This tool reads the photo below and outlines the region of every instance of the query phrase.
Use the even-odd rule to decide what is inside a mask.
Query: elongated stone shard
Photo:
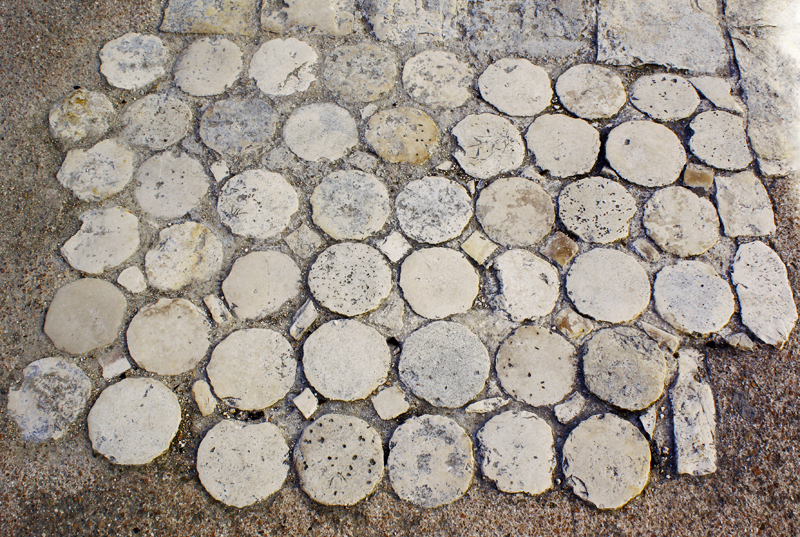
[[[699,368],[702,357],[695,349],[684,349],[678,355],[678,380],[670,392],[672,407],[677,469],[679,474],[705,475],[716,471],[716,415],[713,394],[709,385],[700,379]]]

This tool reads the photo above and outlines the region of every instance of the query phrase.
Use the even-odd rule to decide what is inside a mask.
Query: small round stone
[[[429,159],[433,150],[439,145],[439,130],[435,122],[424,112],[415,108],[400,107],[382,110],[370,117],[365,134],[365,138],[370,147],[382,158],[391,163],[421,164]]]
[[[217,205],[217,210],[222,223],[237,235],[262,239],[271,239],[284,231],[299,208],[299,198],[293,186],[279,173],[257,169],[243,172],[229,179],[221,190]]]
[[[475,469],[472,441],[463,428],[450,418],[434,415],[424,415],[410,418],[395,430],[389,443],[388,472],[392,488],[397,495],[402,499],[424,508],[434,508],[451,503],[463,496],[470,487]]]
[[[392,290],[392,270],[384,257],[375,249],[365,244],[346,242],[332,245],[322,252],[313,263],[308,274],[308,286],[315,300],[324,307],[336,313],[350,317],[368,312],[376,309]]]
[[[606,244],[626,238],[629,233],[630,222],[637,210],[636,199],[618,182],[600,177],[592,177],[573,182],[566,186],[559,195],[559,218],[567,229],[586,242]]]
[[[156,36],[133,33],[128,33],[105,44],[99,54],[101,63],[100,70],[112,86],[119,88],[131,90],[143,88],[162,77],[166,71],[166,64],[169,56],[168,52],[161,39]]]
[[[633,411],[639,411],[647,408],[662,396],[667,372],[665,355],[656,342],[639,329],[631,327],[619,327],[600,331],[591,336],[586,345],[586,350],[582,360],[584,377],[587,388],[601,399],[620,408]]]
[[[58,349],[76,355],[85,353],[108,346],[117,339],[127,305],[124,294],[114,285],[104,280],[86,278],[64,285],[56,293],[47,311],[44,327],[44,332]]]
[[[127,378],[106,388],[97,399],[88,415],[88,434],[94,450],[107,458],[114,464],[127,465],[140,465],[147,464],[167,450],[179,427],[181,420],[181,409],[177,396],[166,386],[157,380],[149,378]]]
[[[496,257],[493,263],[500,287],[499,301],[499,307],[508,313],[514,322],[520,322],[527,319],[537,319],[550,313],[553,309],[560,294],[560,278],[556,269],[548,262],[526,250],[518,249],[510,249]]]
[[[723,170],[734,171],[746,168],[753,161],[747,142],[747,136],[742,118],[727,112],[715,110],[698,114],[689,125],[693,133],[689,141],[689,146],[692,152],[701,160],[708,165]]]
[[[631,93],[630,100],[634,107],[656,120],[663,121],[674,121],[688,117],[693,114],[700,102],[697,92],[692,84],[681,76],[665,73],[641,76],[631,86]]]
[[[466,189],[458,183],[443,177],[425,177],[422,179],[409,182],[397,196],[395,202],[395,210],[400,227],[406,235],[420,242],[438,244],[459,237],[472,216],[472,200]]]
[[[49,112],[49,118],[50,132],[54,138],[66,144],[75,144],[88,140],[96,140],[106,133],[110,126],[115,114],[113,103],[102,93],[80,88],[71,92]]]
[[[100,274],[108,268],[113,268],[121,264],[137,251],[139,244],[138,219],[128,210],[118,207],[112,207],[107,209],[94,209],[79,215],[82,223],[80,230],[61,247],[61,253],[70,265],[77,270],[91,274]]]
[[[318,161],[326,159],[332,162],[344,157],[350,150],[358,144],[358,135],[356,121],[347,110],[331,103],[316,103],[299,107],[293,111],[283,127],[283,137],[289,149],[299,157],[307,161]]]
[[[545,70],[525,59],[508,57],[497,61],[488,67],[478,79],[478,86],[482,97],[501,112],[513,116],[534,116],[540,113],[550,105],[553,93],[549,76]]]
[[[486,234],[494,241],[506,246],[531,246],[537,243],[550,232],[556,216],[552,200],[539,184],[521,177],[496,179],[480,192],[476,204],[476,216]]]
[[[257,319],[278,312],[283,305],[297,296],[301,289],[301,279],[300,270],[290,256],[273,250],[252,252],[236,260],[233,265],[229,274],[222,284],[222,290],[226,300],[239,319]]]
[[[510,121],[497,115],[484,113],[475,115],[468,115],[453,127],[451,132],[456,138],[458,146],[453,153],[454,157],[465,172],[471,176],[481,179],[489,179],[497,175],[515,170],[522,165],[525,155],[525,146],[518,130]]]
[[[474,73],[469,65],[460,61],[453,53],[437,50],[426,50],[406,61],[403,70],[402,79],[404,87],[408,93],[415,101],[432,108],[455,108],[463,105],[470,96],[470,89],[473,83]]]
[[[567,110],[579,117],[587,119],[599,119],[613,117],[626,104],[627,96],[621,78],[611,70],[601,66],[590,64],[580,64],[569,69],[559,76],[555,86],[556,92],[561,103]]]
[[[289,465],[287,461],[289,448],[279,428],[268,422],[248,424],[233,420],[223,420],[207,433],[200,444],[197,454],[197,469],[199,480],[212,497],[225,504],[240,508],[247,506],[269,497],[280,489],[284,482],[288,473]]]
[[[551,175],[558,178],[564,178],[589,173],[596,163],[600,147],[599,132],[586,121],[569,117],[563,114],[549,114],[540,116],[528,128],[526,135],[528,149],[534,154],[536,166],[546,171]]]
[[[91,381],[83,371],[73,364],[59,357],[48,357],[33,362],[24,368],[22,384],[17,388],[10,388],[8,392],[7,408],[10,416],[20,429],[21,435],[25,441],[42,442],[63,437],[69,427],[84,409],[91,391]]]
[[[156,303],[145,306],[139,310],[130,322],[126,335],[128,349],[131,356],[139,366],[150,372],[162,375],[176,375],[192,370],[203,360],[209,347],[209,323],[204,311],[187,300],[181,298],[175,299],[161,298]]]
[[[273,330],[262,328],[238,330],[232,333],[216,346],[206,367],[207,375],[216,395],[231,406],[241,410],[258,410],[268,408],[283,398],[294,385],[297,366],[297,362],[292,347],[284,337]]]
[[[649,479],[651,456],[649,443],[634,425],[612,414],[594,415],[580,423],[568,436],[562,449],[562,466],[566,482],[577,496],[592,503],[601,509],[615,509],[623,506],[643,491]]]
[[[323,79],[327,88],[347,102],[354,103],[371,102],[381,99],[390,95],[396,84],[398,72],[396,55],[391,51],[369,43],[360,43],[353,45],[346,45],[338,47],[328,54],[324,63]]]
[[[132,179],[134,170],[134,154],[130,149],[109,138],[100,142],[88,150],[74,149],[68,152],[57,175],[57,179],[65,187],[71,190],[75,196],[84,201],[100,201],[110,197],[123,190]]]
[[[311,46],[300,40],[290,37],[285,40],[275,39],[265,42],[254,54],[250,63],[249,76],[254,78],[259,89],[266,94],[272,96],[286,96],[307,90],[316,79],[314,72],[318,56]]]
[[[199,205],[202,198],[207,194],[210,180],[201,163],[196,159],[185,155],[174,157],[168,153],[160,153],[147,160],[139,168],[135,177],[139,184],[135,192],[136,200],[145,212],[155,217],[167,219],[179,218]]]
[[[209,106],[204,112],[200,121],[199,134],[206,146],[219,153],[236,157],[252,154],[266,147],[271,142],[276,130],[278,115],[267,102],[259,98],[247,98],[233,97],[228,99],[217,101]]]
[[[483,389],[488,378],[491,364],[491,359],[485,347],[478,337],[462,324],[446,321],[435,321],[411,333],[404,341],[398,367],[400,378],[405,386],[417,396],[438,407],[455,408],[461,407],[477,396]]]
[[[159,235],[159,243],[157,247],[147,252],[145,256],[145,267],[149,284],[158,289],[166,291],[179,290],[194,282],[203,283],[213,278],[221,269],[224,253],[222,242],[207,226],[193,222],[187,222],[162,229]]]
[[[734,299],[729,283],[720,277],[712,266],[699,261],[684,261],[665,267],[656,275],[653,292],[656,312],[675,329],[686,333],[707,334],[719,331],[728,323],[734,311]]]
[[[507,411],[497,415],[488,421],[479,431],[477,436],[481,458],[481,468],[484,476],[494,482],[499,490],[510,493],[524,492],[533,495],[541,494],[552,487],[552,476],[555,465],[554,440],[552,429],[546,421],[532,412],[523,411]]]
[[[353,401],[366,398],[378,387],[386,381],[388,371],[391,366],[391,352],[385,339],[378,331],[356,320],[346,319],[330,321],[317,328],[306,340],[303,346],[303,369],[307,380],[322,396],[334,400]]]
[[[319,418],[304,429],[295,446],[294,457],[301,488],[315,501],[324,505],[354,505],[373,492],[382,478],[384,470],[384,453],[381,437],[368,423],[356,417],[342,414],[328,414]]]
[[[683,257],[700,255],[715,245],[719,238],[719,220],[716,208],[708,199],[699,197],[687,188],[674,186],[658,190],[645,204],[642,220],[648,235],[652,238],[655,243],[665,251]]]
[[[314,223],[335,240],[362,240],[380,231],[388,219],[390,210],[389,195],[386,187],[376,176],[356,170],[334,172],[321,181],[314,190],[311,199],[312,215]]]
[[[566,277],[567,295],[578,311],[595,319],[612,323],[626,322],[635,318],[647,308],[650,300],[650,284],[647,273],[638,261],[632,256],[616,250],[603,248],[596,248],[576,257]]]
[[[192,117],[192,111],[185,102],[174,96],[163,94],[155,94],[146,96],[131,103],[122,115],[122,135],[130,145],[151,149],[155,151],[164,149],[178,142],[188,134]]]
[[[209,37],[199,39],[188,46],[176,63],[174,70],[174,76],[176,84],[182,91],[194,96],[210,96],[222,94],[235,83],[239,77],[243,66],[243,56],[242,51],[237,45],[226,39],[219,37]]]
[[[504,341],[498,349],[496,357],[496,367],[498,379],[504,390],[515,398],[533,406],[547,406],[556,404],[569,394],[574,388],[576,382],[577,364],[575,349],[565,338],[544,328],[535,326],[522,326]]]
[[[401,267],[399,284],[403,292],[404,297],[416,314],[431,319],[441,319],[454,314],[467,312],[471,307],[479,291],[479,275],[470,262],[460,252],[447,248],[426,248],[414,252],[404,260]]]
[[[647,187],[665,186],[674,183],[680,175],[687,161],[685,151],[681,142],[672,130],[660,124],[647,121],[629,121],[616,127],[609,133],[605,148],[606,157],[609,163],[622,178],[630,182]]]

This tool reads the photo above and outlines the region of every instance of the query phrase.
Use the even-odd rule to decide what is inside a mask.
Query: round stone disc
[[[526,150],[520,134],[516,127],[508,120],[498,115],[484,113],[475,115],[468,115],[451,129],[451,134],[456,138],[458,147],[452,154],[465,172],[471,176],[482,179],[489,179],[503,173],[510,172],[520,167],[523,162]]]
[[[478,79],[478,85],[482,98],[504,113],[513,116],[534,116],[540,113],[550,105],[553,93],[549,76],[545,70],[525,59],[508,57],[499,60],[488,67]]]
[[[233,85],[240,76],[243,65],[243,56],[242,51],[237,45],[226,39],[219,37],[200,38],[188,46],[177,61],[174,70],[174,77],[177,86],[190,95],[199,96],[208,96],[221,94]]]
[[[548,234],[554,224],[555,214],[552,199],[538,183],[519,177],[496,179],[480,192],[476,205],[476,216],[486,234],[494,241],[506,246],[531,246],[537,243]]]
[[[551,264],[540,257],[526,250],[520,249],[510,249],[495,258],[493,265],[500,286],[499,307],[507,312],[513,321],[518,322],[528,319],[535,319],[545,316],[553,310],[560,294],[560,278],[558,272]]]
[[[86,141],[95,141],[106,133],[115,117],[114,104],[102,93],[79,88],[69,93],[57,104],[52,108],[49,114],[50,134],[56,139],[67,145],[77,144]]]
[[[716,244],[719,238],[719,219],[716,208],[708,199],[699,197],[687,188],[674,186],[658,190],[645,204],[642,221],[648,234],[658,246],[667,252],[683,257],[695,256],[704,253]]]
[[[423,111],[413,108],[399,107],[382,110],[370,117],[365,134],[365,140],[373,150],[383,159],[391,163],[422,164],[430,158],[432,152],[439,144],[439,130],[433,119]]]
[[[747,136],[743,119],[730,113],[716,110],[700,113],[690,122],[690,127],[693,133],[689,141],[689,146],[692,152],[705,163],[719,169],[733,171],[744,169],[751,163],[752,158],[747,141]]]
[[[409,59],[403,67],[402,79],[404,88],[415,101],[432,108],[455,108],[464,104],[469,97],[474,75],[470,66],[458,60],[454,54],[440,50],[426,50]]]
[[[208,192],[209,178],[198,160],[186,155],[175,157],[168,153],[160,153],[150,158],[139,167],[135,177],[139,184],[135,192],[135,197],[140,207],[147,213],[157,218],[172,219],[179,218],[199,205],[201,200]]]
[[[315,70],[318,59],[317,54],[309,44],[292,37],[285,39],[272,39],[262,44],[252,57],[249,70],[249,76],[253,78],[261,91],[270,96],[286,96],[307,90],[316,79]]]
[[[430,319],[440,319],[458,313],[463,313],[470,309],[479,291],[480,278],[476,270],[463,254],[448,248],[428,248],[413,252],[401,264],[399,284],[405,299],[417,314]]]
[[[629,233],[630,222],[637,210],[636,201],[630,193],[618,182],[600,177],[591,177],[568,184],[559,195],[559,217],[566,228],[584,241],[605,244],[626,238]]]
[[[192,117],[192,112],[189,106],[183,101],[175,96],[163,94],[156,94],[143,97],[130,104],[122,116],[122,135],[131,145],[146,148],[152,150],[162,150],[178,142],[188,134]]]
[[[267,146],[271,141],[276,130],[278,115],[265,100],[258,98],[247,98],[233,97],[214,102],[204,112],[200,122],[199,134],[205,145],[219,153],[236,157],[252,154]]]
[[[367,42],[353,45],[346,45],[335,48],[325,59],[322,79],[328,89],[346,101],[354,103],[375,101],[390,95],[397,82],[398,71],[396,55],[389,50]]]
[[[601,66],[590,64],[581,64],[572,67],[558,77],[555,88],[560,101],[565,108],[579,117],[587,119],[594,119],[609,118],[617,114],[627,101],[627,96],[621,78],[610,69]]]
[[[178,290],[194,282],[203,283],[214,278],[221,268],[224,254],[222,242],[206,225],[193,222],[186,222],[163,229],[159,235],[160,243],[156,248],[147,252],[145,256],[145,266],[149,284],[160,290]]]
[[[270,239],[280,234],[289,224],[293,215],[297,212],[299,205],[298,195],[292,185],[280,174],[264,170],[248,170],[229,179],[222,188],[217,205],[217,210],[221,220],[235,235],[265,239]]]
[[[99,53],[101,73],[107,78],[109,84],[115,87],[130,90],[137,90],[145,87],[157,80],[165,74],[169,54],[160,37],[130,32],[105,44]]]
[[[387,188],[376,176],[356,170],[334,172],[321,181],[314,190],[310,200],[314,223],[335,240],[362,240],[380,231],[388,218],[390,210],[389,198]]]
[[[67,262],[75,269],[91,274],[101,274],[104,270],[118,266],[135,254],[140,244],[138,219],[133,213],[120,207],[112,207],[105,209],[94,209],[79,215],[82,223],[80,230],[67,241],[60,250]]]
[[[630,121],[617,126],[609,132],[605,147],[606,158],[613,169],[625,180],[646,187],[666,186],[675,182],[680,175],[687,161],[683,145],[673,131],[663,125],[647,121]]]
[[[459,237],[472,216],[472,201],[466,189],[458,183],[443,177],[424,177],[423,179],[412,181],[396,196],[395,209],[400,227],[407,236],[424,243],[437,244]]]
[[[656,120],[665,121],[674,121],[688,117],[692,115],[700,103],[700,99],[693,85],[683,77],[673,74],[661,73],[639,77],[631,86],[631,93],[630,100],[634,107]]]
[[[268,250],[252,252],[236,260],[233,265],[229,274],[222,284],[222,291],[226,300],[233,310],[236,316],[242,319],[256,319],[278,312],[284,304],[298,295],[301,289],[301,277],[300,270],[290,256],[276,251]]]
[[[535,165],[557,178],[564,178],[589,173],[596,163],[600,147],[600,141],[599,132],[587,122],[581,119],[572,118],[564,114],[550,114],[540,116],[527,128],[526,137],[528,150],[532,152],[535,158]]]
[[[319,161],[323,159],[333,162],[345,156],[352,148],[358,144],[358,134],[356,122],[347,110],[331,103],[316,103],[299,107],[294,110],[286,122],[283,129],[283,137],[290,150],[299,157],[307,161]]]
[[[57,175],[58,181],[65,187],[71,190],[75,196],[84,201],[101,201],[123,190],[133,177],[134,167],[134,154],[130,149],[111,139],[105,139],[87,150],[79,149],[70,150],[67,154]]]

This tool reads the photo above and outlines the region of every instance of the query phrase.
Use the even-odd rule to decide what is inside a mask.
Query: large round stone
[[[140,98],[129,105],[122,117],[122,135],[131,145],[152,150],[163,150],[177,143],[188,134],[192,117],[192,111],[186,103],[177,97],[166,94],[153,94]]]
[[[667,252],[683,257],[700,255],[715,245],[719,238],[719,220],[716,208],[708,199],[699,197],[687,188],[674,186],[658,190],[645,204],[642,221],[648,234],[658,246]]]
[[[352,148],[358,144],[358,134],[356,122],[347,110],[331,103],[316,103],[299,107],[294,110],[286,122],[283,129],[283,137],[290,150],[299,157],[307,161],[319,161],[323,159],[333,162],[345,156]]]
[[[551,264],[540,257],[526,250],[520,249],[511,249],[501,254],[494,259],[493,266],[500,286],[499,307],[508,313],[513,321],[518,322],[528,319],[535,319],[545,316],[553,310],[560,294],[560,278],[558,272]]]
[[[53,107],[49,114],[50,131],[53,137],[62,143],[70,145],[99,139],[108,130],[115,116],[114,106],[107,96],[102,93],[79,88],[66,95],[63,100]]]
[[[133,177],[134,167],[134,154],[129,148],[111,139],[107,139],[98,143],[88,150],[74,149],[68,152],[57,175],[58,181],[65,187],[71,190],[75,196],[84,201],[100,201],[110,197],[124,189]]]
[[[299,205],[298,195],[292,185],[280,174],[260,169],[248,170],[229,179],[222,188],[217,205],[217,210],[221,220],[234,234],[263,239],[270,239],[281,233],[289,224],[293,215],[297,212]]]
[[[476,270],[463,254],[448,248],[429,248],[415,251],[404,260],[401,266],[399,283],[405,299],[417,314],[430,319],[440,319],[458,313],[463,313],[470,309],[478,293],[480,279]]]
[[[564,114],[549,114],[538,117],[528,128],[526,135],[528,150],[534,154],[536,166],[546,171],[556,178],[564,178],[589,173],[596,163],[600,147],[599,132],[587,122],[581,119],[572,118]]]
[[[639,77],[631,86],[631,103],[638,109],[654,119],[662,121],[674,121],[691,116],[701,101],[695,89],[689,81],[679,75],[663,73]]]
[[[496,179],[480,192],[476,205],[476,216],[483,229],[492,240],[506,246],[531,246],[537,243],[548,234],[554,224],[555,214],[552,200],[540,185],[530,180],[519,177]]]
[[[220,37],[209,37],[196,40],[186,48],[176,63],[174,70],[174,76],[176,84],[183,91],[194,96],[208,96],[221,94],[233,85],[239,77],[243,66],[243,56],[242,51],[235,43]]]
[[[166,71],[166,64],[169,58],[168,50],[159,37],[130,32],[105,44],[99,53],[101,73],[106,77],[110,85],[119,88],[130,90],[137,90],[145,87],[162,77]]]
[[[375,101],[390,95],[396,84],[398,72],[396,55],[389,50],[367,42],[356,44],[339,46],[326,56],[324,64],[323,80],[327,88],[347,102],[357,103]]]
[[[752,157],[747,142],[747,136],[743,119],[727,112],[713,110],[699,114],[690,122],[690,127],[693,133],[689,141],[689,146],[692,152],[705,163],[719,169],[733,171],[744,169],[751,163]]]
[[[277,124],[278,115],[265,100],[258,98],[231,97],[227,99],[216,101],[206,109],[200,121],[199,134],[205,144],[210,148],[219,153],[236,157],[250,155],[265,147],[271,143]]]
[[[580,64],[572,67],[559,76],[555,86],[556,92],[561,103],[567,110],[579,117],[587,119],[596,119],[609,118],[617,114],[628,99],[621,78],[610,69],[595,64]]]
[[[82,223],[80,230],[63,244],[60,251],[69,264],[75,269],[91,274],[100,274],[108,268],[117,267],[134,254],[139,246],[139,221],[133,213],[120,207],[112,207],[105,209],[94,209],[79,215]]]
[[[203,283],[213,278],[221,269],[224,253],[222,242],[206,225],[193,222],[186,222],[163,229],[159,235],[160,244],[145,255],[145,266],[149,284],[161,290],[178,290],[194,282]]]
[[[321,181],[314,190],[310,200],[314,223],[335,240],[362,240],[380,231],[388,218],[390,210],[389,198],[387,188],[376,176],[356,170],[334,172]]]
[[[461,106],[469,97],[474,75],[470,66],[460,61],[453,53],[440,50],[426,50],[407,60],[403,68],[402,80],[404,88],[415,101],[432,108],[455,108]]]
[[[617,126],[609,133],[605,146],[606,159],[616,172],[625,180],[646,187],[666,186],[676,181],[681,174],[687,160],[683,145],[673,131],[660,124],[647,121],[630,121]]]
[[[452,154],[465,172],[471,176],[481,179],[489,179],[503,173],[515,170],[522,165],[525,155],[525,146],[518,130],[510,121],[497,115],[485,114],[469,115],[463,119],[452,128],[451,133],[456,139],[458,147]]]
[[[242,319],[257,319],[277,312],[284,304],[298,295],[301,289],[301,277],[300,270],[290,256],[276,251],[268,250],[249,253],[235,261],[228,276],[222,283],[222,291],[228,304],[232,307],[236,316]]]
[[[409,182],[397,196],[395,202],[395,209],[399,224],[406,235],[420,242],[438,244],[458,237],[466,226],[472,216],[472,201],[466,189],[458,183],[443,177],[426,177],[422,179]]]
[[[478,79],[478,86],[482,97],[500,111],[511,116],[534,116],[540,113],[549,106],[553,93],[549,76],[545,70],[525,59],[508,57],[499,60],[488,67]]]
[[[179,218],[198,206],[208,191],[209,178],[200,162],[196,159],[186,155],[175,157],[168,153],[160,153],[150,158],[139,167],[135,178],[140,183],[135,192],[136,201],[145,212],[157,218],[172,219]]]
[[[423,111],[413,108],[399,107],[382,110],[370,117],[364,136],[367,143],[381,158],[391,163],[423,164],[431,157],[431,153],[439,144],[439,129],[431,117]]]
[[[263,43],[253,56],[250,63],[249,76],[253,78],[261,91],[270,96],[286,96],[307,90],[312,83],[316,80],[315,69],[318,59],[318,55],[309,44],[292,37],[285,39],[273,39]]]
[[[591,177],[573,182],[566,186],[559,195],[559,217],[566,228],[584,241],[605,244],[626,238],[629,233],[630,222],[637,210],[636,201],[630,193],[618,182],[600,177]]]

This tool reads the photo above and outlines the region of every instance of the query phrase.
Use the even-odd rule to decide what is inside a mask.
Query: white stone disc
[[[101,274],[104,270],[118,266],[134,254],[139,246],[138,220],[133,213],[120,207],[113,207],[106,209],[94,209],[80,215],[81,229],[62,246],[61,252],[72,268],[91,274]]]
[[[84,201],[100,201],[110,197],[124,189],[133,177],[134,167],[134,154],[130,149],[111,139],[107,139],[98,143],[88,150],[74,149],[68,152],[57,175],[58,181],[65,187],[71,190],[75,196]]]
[[[499,302],[499,307],[508,313],[514,322],[543,317],[552,311],[560,294],[560,278],[558,272],[551,264],[540,257],[526,250],[520,249],[510,249],[496,257],[493,263],[500,287]]]
[[[698,114],[689,125],[693,133],[689,141],[689,146],[692,152],[701,160],[708,165],[719,169],[733,171],[744,169],[753,161],[748,145],[744,122],[742,118],[727,112],[714,110]]]
[[[286,96],[307,90],[312,83],[316,80],[315,67],[319,57],[310,45],[290,36],[287,40],[275,39],[265,42],[254,54],[250,63],[249,76],[254,78],[259,89],[266,94],[272,96]]]
[[[122,135],[129,144],[155,151],[162,150],[177,143],[189,133],[192,111],[186,103],[177,97],[165,94],[154,94],[145,96],[131,103],[122,115]]]
[[[464,313],[470,309],[478,293],[480,280],[476,270],[462,253],[448,248],[426,248],[414,252],[404,260],[401,266],[399,283],[405,299],[417,314],[430,319],[440,319],[458,313]]]
[[[276,251],[269,250],[252,252],[236,260],[233,265],[229,274],[222,284],[222,290],[226,300],[239,319],[257,319],[278,312],[285,303],[294,298],[300,293],[301,285],[300,270],[290,256]]]
[[[667,252],[683,257],[695,256],[704,253],[716,244],[719,238],[719,219],[715,207],[708,199],[699,197],[687,188],[674,186],[658,190],[645,204],[642,221],[648,234],[658,246]]]
[[[101,63],[100,70],[112,86],[123,89],[134,90],[143,88],[162,77],[166,72],[166,64],[169,58],[168,51],[159,37],[151,35],[144,35],[136,33],[128,33],[105,44],[99,54]]]
[[[424,243],[437,244],[459,237],[472,216],[472,200],[466,189],[458,183],[448,178],[432,176],[409,182],[397,196],[395,202],[395,210],[400,227],[407,236]]]
[[[145,267],[149,284],[160,290],[178,290],[194,282],[203,283],[211,279],[221,270],[224,253],[222,242],[206,225],[193,222],[187,222],[164,228],[159,235],[159,243],[157,247],[147,252],[145,256]]]
[[[614,117],[628,100],[621,78],[610,69],[598,65],[588,64],[580,64],[572,67],[560,75],[556,83],[555,89],[561,103],[566,109],[579,117],[587,119],[598,119]]]
[[[553,95],[550,78],[545,70],[525,59],[508,57],[499,60],[488,67],[478,79],[478,86],[483,98],[503,113],[514,116],[536,116],[549,106]]]
[[[206,108],[200,121],[199,134],[205,145],[220,154],[238,157],[253,154],[270,145],[276,130],[278,115],[266,101],[260,98],[250,98],[232,97],[227,99],[217,101]]]
[[[606,244],[626,238],[629,233],[630,221],[635,215],[637,208],[636,201],[626,188],[619,183],[602,177],[592,177],[569,183],[560,193],[558,199],[560,219],[567,229],[586,242]]]
[[[362,240],[380,231],[388,219],[390,210],[389,196],[386,186],[376,176],[356,170],[334,172],[321,181],[314,190],[310,200],[314,223],[335,240]]]
[[[527,147],[534,154],[536,166],[546,171],[556,178],[564,178],[589,173],[596,163],[600,147],[599,132],[587,122],[581,119],[572,118],[563,114],[546,114],[538,117],[528,128],[526,135]]]
[[[666,73],[641,76],[631,86],[631,93],[630,100],[634,107],[656,120],[663,121],[674,121],[691,116],[699,105],[700,99],[695,89],[689,81],[678,75]]]
[[[242,51],[235,43],[220,37],[208,37],[196,40],[186,48],[176,63],[174,69],[174,77],[177,86],[187,93],[194,96],[210,96],[222,94],[235,83],[241,74],[243,63],[243,56]]]
[[[135,192],[136,200],[145,212],[155,217],[167,219],[179,218],[199,205],[203,197],[207,194],[210,179],[197,159],[185,155],[174,157],[168,153],[160,153],[147,160],[139,168],[135,178],[140,183]]]
[[[606,159],[615,171],[625,180],[646,187],[666,186],[675,182],[680,175],[687,161],[683,145],[673,131],[663,125],[647,121],[630,121],[617,126],[609,132],[605,147]]]
[[[471,176],[481,179],[489,179],[503,173],[515,170],[522,165],[526,150],[520,134],[516,127],[508,120],[498,115],[484,113],[475,115],[468,115],[452,128],[451,134],[456,137],[458,148],[454,150],[453,155],[465,172]]]
[[[476,204],[475,214],[486,234],[494,241],[507,246],[531,246],[539,242],[552,228],[555,217],[555,211],[551,197],[538,183],[519,177],[496,179],[480,192]]]
[[[358,134],[356,122],[347,110],[331,103],[316,103],[299,107],[294,110],[286,122],[283,129],[283,137],[290,150],[299,157],[307,161],[319,161],[323,159],[333,162],[343,157],[354,147],[358,144]]]
[[[455,108],[464,104],[471,94],[470,89],[473,82],[474,74],[471,67],[467,64],[462,62],[452,53],[440,50],[428,50],[420,53],[405,62],[403,69],[402,78],[404,88],[415,101],[432,108]]]
[[[245,171],[229,179],[222,188],[217,205],[217,209],[221,222],[237,235],[262,239],[270,239],[284,231],[299,208],[299,198],[294,188],[281,174],[259,169]]]

